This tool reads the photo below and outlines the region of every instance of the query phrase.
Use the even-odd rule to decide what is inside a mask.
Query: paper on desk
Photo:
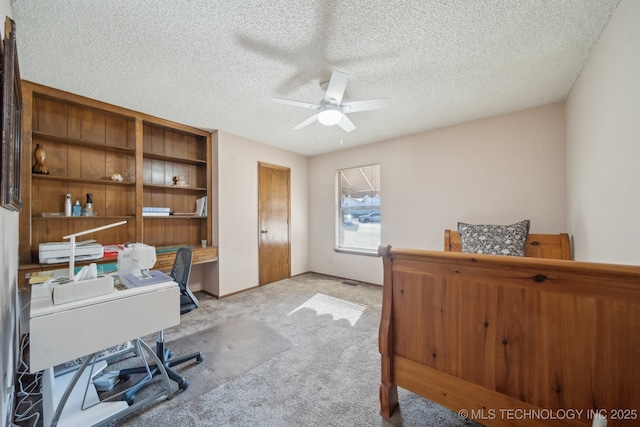
[[[53,273],[49,272],[33,272],[29,278],[29,283],[30,285],[46,283],[45,282],[50,279],[53,279],[54,277]]]

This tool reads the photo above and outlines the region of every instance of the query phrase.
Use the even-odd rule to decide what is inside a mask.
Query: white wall
[[[287,167],[291,169],[291,222],[290,226],[291,254],[291,274],[296,275],[309,271],[309,205],[308,158],[268,145],[249,140],[224,132],[218,132],[218,165],[219,257],[219,290],[208,290],[216,295],[222,296],[257,286],[259,282],[258,255],[258,161]]]
[[[640,265],[640,262],[640,126],[640,0],[622,0],[572,89],[566,103],[567,131],[567,183],[568,187],[567,214],[568,231],[574,236],[575,259],[586,261]]]
[[[13,388],[15,373],[17,351],[18,347],[17,314],[17,277],[18,261],[17,250],[19,241],[18,236],[19,214],[0,208],[0,240],[1,244],[0,255],[0,378],[0,421],[2,426],[6,425],[11,419],[14,392]],[[0,28],[0,36],[4,38],[4,16],[12,16],[10,4],[10,0],[0,0],[0,15],[3,19]]]
[[[382,264],[380,258],[338,253],[334,251],[335,174],[337,169],[376,163],[381,164],[381,224],[382,244],[398,247],[442,250],[445,228],[455,229],[458,221],[476,223],[509,224],[525,219],[531,219],[531,232],[554,233],[565,232],[565,185],[564,102],[549,105],[400,138],[362,147],[357,147],[312,158],[310,165],[310,265],[312,271],[378,284],[382,283]]]

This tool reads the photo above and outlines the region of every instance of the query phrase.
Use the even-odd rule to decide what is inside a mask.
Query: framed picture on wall
[[[14,21],[7,17],[5,25],[4,37],[2,49],[2,83],[1,87],[2,93],[1,99],[2,117],[2,142],[0,148],[0,154],[2,167],[0,188],[1,198],[0,202],[2,207],[14,211],[22,211],[22,189],[21,174],[22,152],[22,122],[23,106],[21,84],[16,45],[15,25]]]

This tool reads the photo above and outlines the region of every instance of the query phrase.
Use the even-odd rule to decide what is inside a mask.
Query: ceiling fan
[[[342,102],[343,97],[348,77],[347,73],[337,71],[333,71],[330,81],[321,83],[321,87],[326,88],[326,93],[324,98],[319,104],[315,104],[285,99],[279,98],[273,98],[272,101],[284,104],[291,105],[315,110],[318,112],[293,128],[300,129],[316,121],[327,126],[337,125],[345,131],[348,132],[355,130],[355,126],[351,120],[345,114],[384,108],[388,107],[390,103],[390,99],[361,100],[363,101]]]

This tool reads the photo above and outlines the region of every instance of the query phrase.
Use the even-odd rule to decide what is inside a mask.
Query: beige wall
[[[622,0],[571,91],[566,103],[567,129],[567,207],[567,228],[574,238],[575,259],[586,261],[629,264],[640,264],[640,134],[640,0]]]
[[[0,359],[0,373],[1,377],[0,396],[1,412],[3,423],[11,413],[11,401],[13,392],[12,388],[14,381],[18,345],[17,344],[18,337],[17,324],[16,281],[18,264],[17,250],[18,246],[18,213],[12,212],[0,207],[0,240],[1,244],[0,269],[1,278],[0,291],[0,308],[1,312],[0,321],[1,334]]]
[[[0,255],[0,355],[0,423],[5,426],[11,418],[14,392],[13,388],[18,345],[17,316],[17,294],[16,281],[18,265],[17,249],[18,245],[18,213],[12,212],[0,207],[0,240],[1,244]],[[3,19],[0,28],[0,36],[4,38],[4,16],[12,16],[9,0],[0,0],[0,15]]]
[[[442,250],[445,228],[455,229],[458,221],[477,223],[510,224],[525,219],[531,219],[531,232],[556,233],[565,231],[565,185],[564,102],[544,106],[356,148],[336,152],[312,158],[310,165],[310,265],[312,271],[379,284],[382,280],[382,266],[379,258],[334,252],[335,173],[337,169],[376,163],[381,165],[381,222],[382,243],[398,247]]]
[[[209,290],[214,294],[223,296],[249,288],[258,286],[259,273],[258,264],[258,161],[291,168],[291,222],[290,226],[291,250],[291,274],[296,275],[309,271],[308,258],[309,239],[308,235],[309,207],[308,158],[268,145],[249,140],[224,132],[218,132],[218,154],[219,254],[219,290]]]

